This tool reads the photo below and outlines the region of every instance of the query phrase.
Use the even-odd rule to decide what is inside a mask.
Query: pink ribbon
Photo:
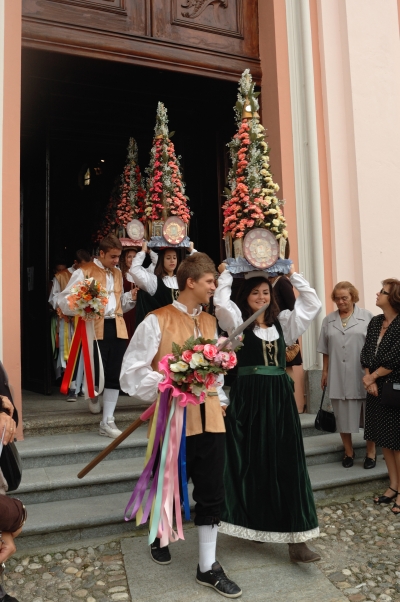
[[[198,405],[204,401],[205,397],[205,392],[203,391],[199,397],[189,392],[183,392],[177,387],[171,377],[171,372],[169,366],[168,360],[175,357],[171,354],[170,354],[163,357],[159,364],[159,371],[165,374],[165,378],[159,385],[159,389],[162,393],[168,388],[172,389],[171,396],[177,398],[177,404],[182,407],[186,407],[189,403],[194,405]]]

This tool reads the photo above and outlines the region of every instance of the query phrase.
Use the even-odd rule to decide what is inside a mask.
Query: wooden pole
[[[140,426],[150,418],[153,414],[156,406],[156,402],[154,402],[149,408],[114,440],[103,450],[83,469],[77,475],[79,479],[83,478],[85,476],[117,447],[123,441],[131,434]]]

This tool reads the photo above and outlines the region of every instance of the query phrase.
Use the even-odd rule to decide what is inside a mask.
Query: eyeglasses
[[[340,297],[342,298],[335,297],[334,300],[336,303],[341,302],[345,302],[350,300],[350,297]]]
[[[380,291],[380,294],[387,295],[387,297],[390,293],[386,291],[382,288]]]

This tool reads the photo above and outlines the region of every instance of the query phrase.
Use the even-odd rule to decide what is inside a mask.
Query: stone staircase
[[[124,510],[134,486],[142,470],[147,441],[147,426],[137,430],[89,474],[81,480],[77,478],[78,472],[105,447],[109,444],[110,440],[99,436],[92,426],[92,432],[76,432],[30,436],[18,444],[24,467],[22,483],[16,495],[27,505],[29,519],[19,539],[19,549],[29,548],[56,543],[131,532],[136,529],[135,523],[123,521]],[[361,432],[353,438],[357,457],[352,469],[344,469],[339,462],[344,454],[339,434],[323,434],[314,429],[314,415],[305,414],[300,417],[309,472],[316,500],[333,499],[366,491],[380,491],[386,482],[386,468],[383,458],[379,455],[376,469],[363,470],[365,447]],[[138,407],[133,414],[141,414]]]

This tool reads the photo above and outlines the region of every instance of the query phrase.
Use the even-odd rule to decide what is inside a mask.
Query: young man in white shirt
[[[186,258],[178,267],[177,280],[180,292],[178,300],[149,314],[136,330],[123,359],[120,381],[124,391],[147,402],[155,401],[158,394],[158,385],[165,377],[158,372],[158,361],[172,350],[172,342],[182,345],[191,335],[212,339],[217,338],[217,325],[214,317],[202,311],[201,304],[208,304],[215,290],[215,267],[211,259],[203,253],[196,253]],[[190,403],[187,408],[186,447],[187,478],[192,480],[194,486],[193,495],[195,502],[195,523],[198,527],[199,543],[199,561],[196,577],[197,583],[213,588],[224,597],[237,598],[242,593],[239,587],[227,577],[216,558],[216,546],[220,508],[224,496],[223,477],[225,446],[225,427],[223,418],[228,401],[222,389],[222,378],[215,391],[208,393],[204,403],[195,406]],[[157,537],[150,548],[151,558],[158,564],[169,564],[172,559],[167,545],[162,547]]]

